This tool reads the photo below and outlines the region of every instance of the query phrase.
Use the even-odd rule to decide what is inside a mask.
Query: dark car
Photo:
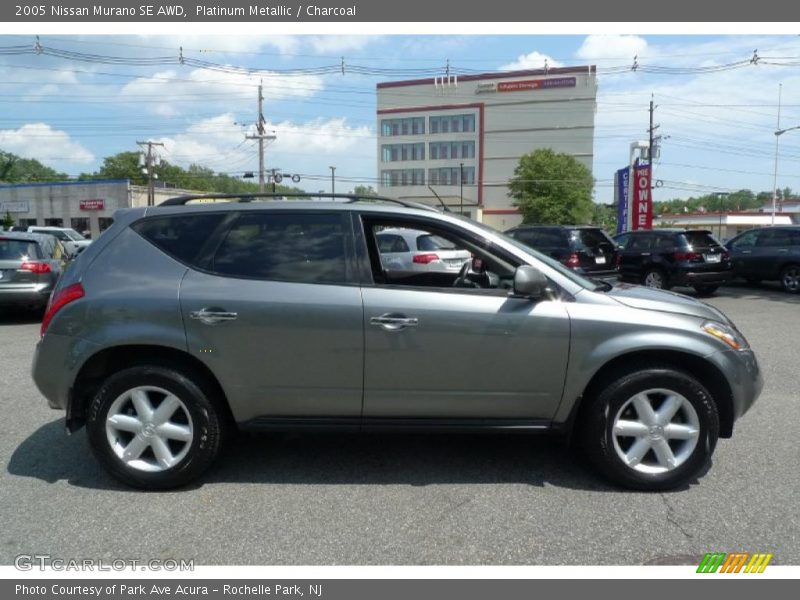
[[[778,226],[752,229],[741,234],[728,241],[727,247],[731,254],[734,276],[743,278],[752,283],[757,283],[763,280],[777,280],[788,293],[800,293],[800,226]]]
[[[509,236],[530,247],[559,261],[566,266],[578,272],[591,277],[617,277],[617,272],[615,263],[617,250],[615,242],[600,228],[591,226],[536,226],[522,225],[505,232]]]
[[[67,254],[60,242],[52,235],[14,232],[0,233],[0,307],[10,306],[35,310],[42,310],[47,304],[50,294],[66,264]]]
[[[677,286],[693,287],[699,295],[708,295],[714,293],[720,285],[733,277],[729,252],[706,230],[668,229],[634,231],[620,234],[614,238],[619,246],[617,262],[620,279],[644,284],[649,287],[668,289]]]

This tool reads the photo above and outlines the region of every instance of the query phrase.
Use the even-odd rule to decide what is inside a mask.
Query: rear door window
[[[348,247],[351,242],[347,225],[346,215],[339,213],[255,211],[241,213],[224,237],[211,262],[210,269],[217,274],[235,277],[303,283],[343,284],[351,282]]]
[[[786,229],[764,230],[762,231],[758,239],[758,246],[767,247],[788,247],[791,243],[791,231]]]
[[[632,236],[630,242],[626,247],[626,249],[633,250],[651,250],[653,243],[653,235],[641,234],[643,235],[636,235]]]
[[[567,240],[564,231],[559,229],[521,229],[513,232],[512,236],[525,244],[535,248],[567,247]]]
[[[605,250],[614,248],[614,242],[601,229],[577,229],[572,232],[571,239],[574,248],[577,250],[589,249],[594,250],[601,248]]]

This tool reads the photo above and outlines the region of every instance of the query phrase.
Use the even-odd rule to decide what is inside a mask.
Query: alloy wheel
[[[656,271],[651,271],[646,274],[644,283],[647,287],[656,288],[660,289],[664,287],[664,277],[660,272]]]
[[[800,291],[800,267],[796,266],[790,266],[785,269],[782,276],[782,284],[785,290],[792,292],[796,292]]]
[[[106,419],[106,436],[113,452],[127,467],[144,472],[160,472],[177,465],[189,452],[194,436],[192,419],[185,404],[175,395],[165,389],[153,386],[140,386],[128,390],[115,399],[108,411]]]
[[[688,460],[697,446],[700,435],[700,421],[696,410],[684,396],[672,390],[657,388],[637,393],[623,404],[614,418],[611,431],[615,450],[619,459],[629,468],[647,475],[656,475],[677,469]]]

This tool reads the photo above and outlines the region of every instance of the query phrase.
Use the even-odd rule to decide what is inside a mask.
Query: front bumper
[[[734,422],[743,416],[752,406],[758,398],[764,386],[763,374],[753,351],[749,350],[725,350],[713,354],[709,358],[720,370],[725,376],[731,389],[732,398],[733,418]]]

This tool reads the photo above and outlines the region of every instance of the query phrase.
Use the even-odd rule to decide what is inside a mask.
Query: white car
[[[43,233],[52,235],[58,239],[71,257],[75,257],[87,247],[90,245],[91,241],[86,239],[74,229],[52,226],[31,226],[27,228],[29,233]]]
[[[459,248],[447,239],[426,231],[401,228],[383,229],[376,233],[376,237],[378,248],[384,268],[394,270],[458,273],[464,264],[472,258],[471,252]]]

